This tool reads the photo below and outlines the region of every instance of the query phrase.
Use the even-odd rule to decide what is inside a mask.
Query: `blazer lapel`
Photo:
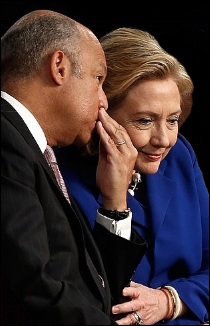
[[[46,172],[50,178],[56,188],[60,189],[58,185],[53,172],[50,168],[44,156],[36,142],[25,123],[18,113],[16,111],[8,102],[3,99],[1,99],[1,112],[20,133],[31,148],[35,153],[43,167]],[[62,193],[61,194],[63,197]]]
[[[167,162],[165,160],[156,174],[151,175],[147,175],[145,180],[147,189],[148,203],[148,208],[150,212],[151,220],[150,226],[155,237],[156,237],[164,221],[167,209],[169,204],[173,197],[173,195],[176,185],[175,181],[171,179],[164,175],[164,172],[167,166]]]

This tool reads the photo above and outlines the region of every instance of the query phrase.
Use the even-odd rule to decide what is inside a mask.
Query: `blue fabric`
[[[138,266],[133,277],[134,281],[153,288],[166,284],[175,287],[182,299],[192,312],[187,318],[179,318],[174,321],[170,321],[163,323],[169,325],[188,325],[199,324],[209,319],[208,312],[209,288],[209,198],[206,186],[194,152],[190,144],[183,136],[179,135],[177,143],[162,162],[157,173],[143,176],[143,181],[139,188],[138,192],[133,198],[128,192],[128,205],[131,209],[133,214],[133,225],[140,234],[148,241],[149,247],[147,253]],[[96,211],[102,200],[95,183],[95,172],[97,160],[92,158],[85,159],[80,157],[75,149],[70,147],[65,149],[59,149],[56,153],[62,174],[70,193],[78,203],[93,227],[96,215]]]

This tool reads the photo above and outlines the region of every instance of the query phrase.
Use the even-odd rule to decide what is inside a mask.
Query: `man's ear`
[[[63,81],[68,70],[68,68],[67,63],[69,66],[69,61],[65,55],[64,52],[60,51],[55,51],[51,57],[50,65],[51,73],[53,79],[56,84],[61,85],[62,85]]]

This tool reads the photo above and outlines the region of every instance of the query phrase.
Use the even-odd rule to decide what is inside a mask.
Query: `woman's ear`
[[[69,61],[64,53],[65,52],[59,51],[54,52],[52,56],[51,57],[50,65],[51,75],[55,83],[59,85],[62,85],[64,79],[69,67]]]

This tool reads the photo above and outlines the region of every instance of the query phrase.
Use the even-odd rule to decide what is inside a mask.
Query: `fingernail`
[[[123,291],[123,295],[125,295],[126,297],[127,292],[127,288],[124,288]]]
[[[101,113],[106,114],[106,111],[104,107],[100,107],[100,112],[103,112]]]
[[[112,308],[112,310],[113,314],[117,314],[119,312],[119,308],[116,306]]]

